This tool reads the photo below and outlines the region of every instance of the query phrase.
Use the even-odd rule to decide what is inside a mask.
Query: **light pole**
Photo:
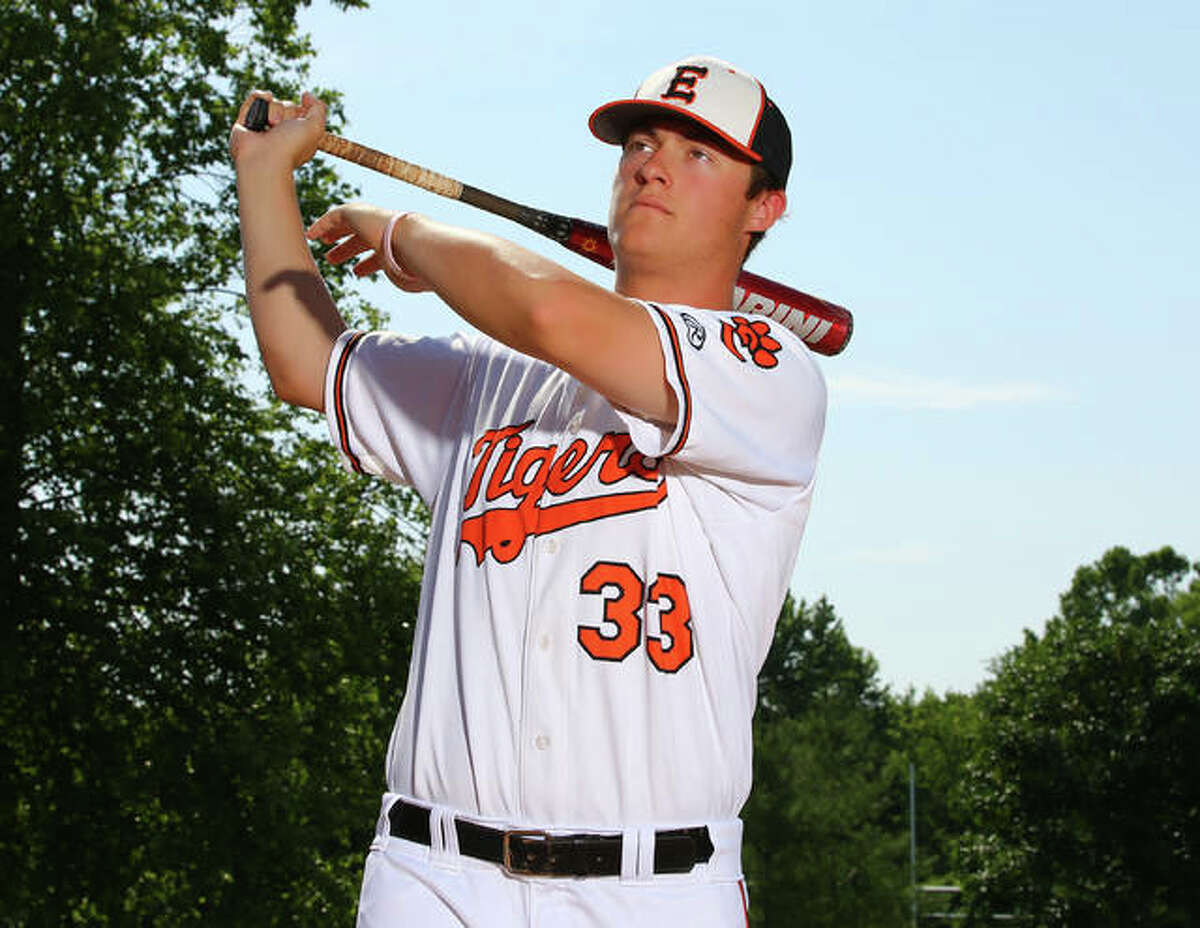
[[[910,759],[908,766],[909,770],[909,806],[910,828],[910,864],[912,899],[912,928],[918,928],[918,898],[916,860],[916,812],[915,789],[915,768],[913,763]]]

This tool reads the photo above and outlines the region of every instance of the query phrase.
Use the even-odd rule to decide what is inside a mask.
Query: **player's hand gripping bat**
[[[606,267],[614,267],[613,253],[603,226],[522,205],[330,133],[326,132],[318,144],[318,149],[446,197],[460,201],[519,223]],[[853,322],[851,313],[843,307],[744,270],[739,275],[734,295],[734,308],[739,311],[758,313],[776,320],[795,333],[815,351],[827,355],[836,355],[844,349],[852,334]],[[265,131],[268,127],[269,103],[258,97],[251,104],[242,124],[253,131]]]

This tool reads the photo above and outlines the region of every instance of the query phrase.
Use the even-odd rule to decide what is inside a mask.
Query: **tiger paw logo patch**
[[[767,369],[774,368],[779,363],[776,354],[782,345],[769,334],[770,328],[768,323],[762,320],[750,320],[740,314],[721,324],[721,339],[726,348],[743,363],[749,360],[761,368]]]

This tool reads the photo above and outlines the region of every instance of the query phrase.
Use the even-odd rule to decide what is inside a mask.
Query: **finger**
[[[331,222],[319,227],[315,226],[311,227],[306,234],[310,240],[317,241],[327,245],[332,245],[342,239],[355,234],[353,228],[341,223],[336,224]]]
[[[324,253],[324,259],[333,264],[340,264],[358,252],[353,252],[339,251],[340,245],[335,245]]]
[[[300,108],[303,116],[319,123],[323,132],[327,118],[327,106],[323,101],[310,92],[305,91],[302,95]]]
[[[300,107],[292,101],[271,99],[268,114],[268,125],[273,128],[286,120],[296,118],[301,115]]]
[[[376,252],[358,262],[354,267],[353,272],[356,276],[363,277],[374,273],[382,269],[382,259]]]
[[[325,254],[325,259],[335,264],[341,263],[359,254],[372,249],[370,245],[357,236],[353,236],[336,245]]]
[[[327,220],[330,213],[326,213],[310,224],[305,232],[306,237],[311,240],[322,240],[325,230],[330,224]]]
[[[306,231],[306,236],[312,240],[319,240],[329,244],[354,232],[353,228],[345,221],[340,206],[329,210],[312,223]]]

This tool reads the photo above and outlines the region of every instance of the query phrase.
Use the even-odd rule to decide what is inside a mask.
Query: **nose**
[[[643,183],[657,182],[663,185],[670,185],[670,173],[667,166],[663,147],[659,147],[647,155],[637,166],[636,175],[637,179]]]

